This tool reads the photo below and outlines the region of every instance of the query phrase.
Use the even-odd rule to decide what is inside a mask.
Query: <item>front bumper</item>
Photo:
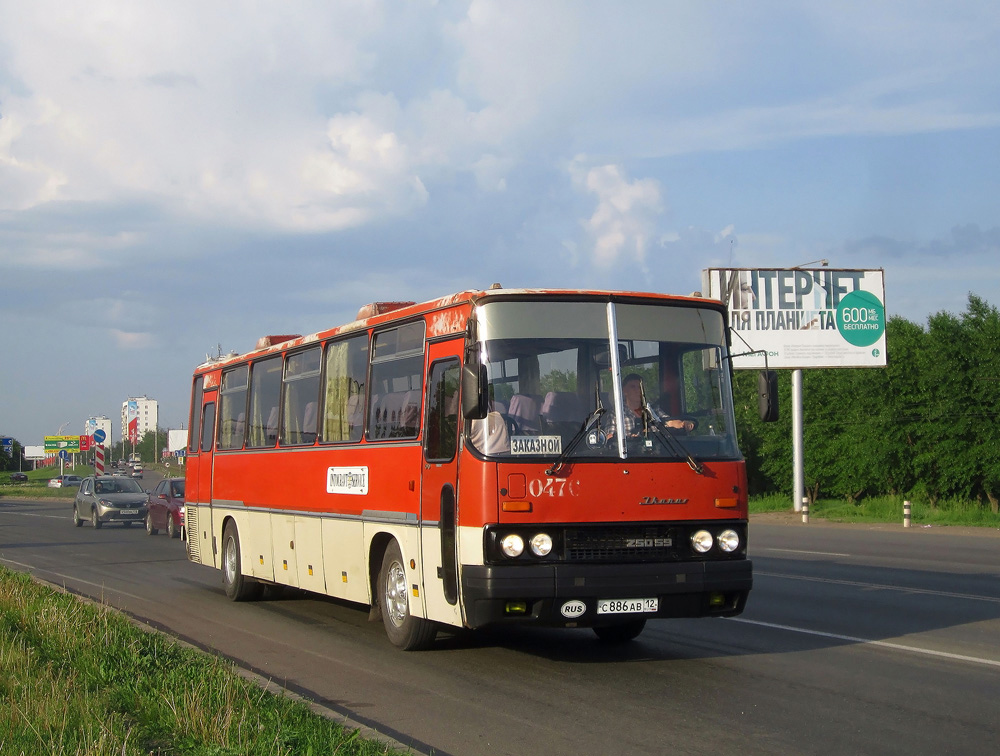
[[[734,560],[637,564],[563,564],[500,566],[463,565],[461,578],[466,624],[472,628],[501,623],[525,623],[558,627],[585,627],[615,623],[638,618],[671,618],[739,615],[743,611],[752,583],[752,561],[745,559]],[[603,599],[629,599],[658,597],[658,611],[654,613],[597,615],[597,601]],[[562,608],[572,600],[584,602],[586,610],[578,616],[563,616]],[[525,603],[526,611],[509,612],[510,602]]]

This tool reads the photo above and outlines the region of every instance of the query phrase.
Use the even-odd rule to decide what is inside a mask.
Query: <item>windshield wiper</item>
[[[647,439],[652,428],[652,435],[669,451],[684,457],[688,465],[695,473],[700,475],[704,474],[704,467],[702,463],[694,459],[690,452],[677,437],[666,423],[654,415],[648,405],[642,385],[640,381],[640,398],[642,410],[643,434]]]
[[[691,469],[698,474],[704,474],[704,465],[693,457],[689,451],[677,437],[668,425],[662,422],[658,421],[650,415],[649,422],[652,427],[652,431],[651,435],[656,438],[670,451],[683,457]]]
[[[581,427],[568,443],[556,461],[544,472],[548,475],[553,476],[557,475],[572,452],[595,424],[599,426],[600,418],[606,411],[600,398],[599,383],[595,387],[596,409],[586,418]]]

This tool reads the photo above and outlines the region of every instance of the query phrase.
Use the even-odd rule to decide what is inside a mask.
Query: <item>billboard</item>
[[[59,435],[44,436],[44,449],[47,454],[52,454],[64,451],[75,453],[80,451],[80,435],[71,436]]]
[[[703,295],[728,303],[733,353],[761,350],[766,351],[768,368],[884,367],[886,363],[884,276],[882,270],[850,270],[825,268],[811,269],[710,269],[703,271]],[[738,369],[759,369],[765,366],[765,356],[759,354],[733,358],[733,366]]]
[[[27,460],[40,460],[45,459],[48,455],[46,454],[44,446],[24,446],[24,458]]]
[[[168,430],[167,434],[168,440],[168,451],[171,453],[183,452],[186,448],[188,443],[188,431],[183,429],[178,430]]]
[[[127,422],[126,429],[126,434],[129,442],[134,445],[139,443],[138,422],[139,416],[138,404],[136,400],[129,399],[127,402],[126,417]]]

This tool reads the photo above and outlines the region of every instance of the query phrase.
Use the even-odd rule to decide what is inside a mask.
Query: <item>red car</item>
[[[165,529],[171,538],[184,537],[185,489],[185,480],[182,478],[162,480],[148,496],[148,509],[146,517],[146,530],[149,535],[156,535],[160,528]]]

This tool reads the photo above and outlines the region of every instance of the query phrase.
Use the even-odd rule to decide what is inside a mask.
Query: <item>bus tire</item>
[[[434,623],[426,619],[413,616],[409,610],[407,583],[405,566],[398,543],[394,540],[389,543],[384,555],[378,577],[378,597],[383,623],[390,642],[401,649],[408,651],[425,649],[430,646],[436,635],[437,629]]]
[[[595,633],[601,641],[609,643],[620,643],[630,641],[636,638],[643,630],[646,623],[646,619],[639,619],[618,624],[595,627],[593,629]]]
[[[239,537],[237,527],[231,521],[224,529],[222,561],[223,583],[226,594],[232,601],[246,601],[258,599],[262,591],[262,587],[260,583],[242,574],[241,567],[241,558]]]

